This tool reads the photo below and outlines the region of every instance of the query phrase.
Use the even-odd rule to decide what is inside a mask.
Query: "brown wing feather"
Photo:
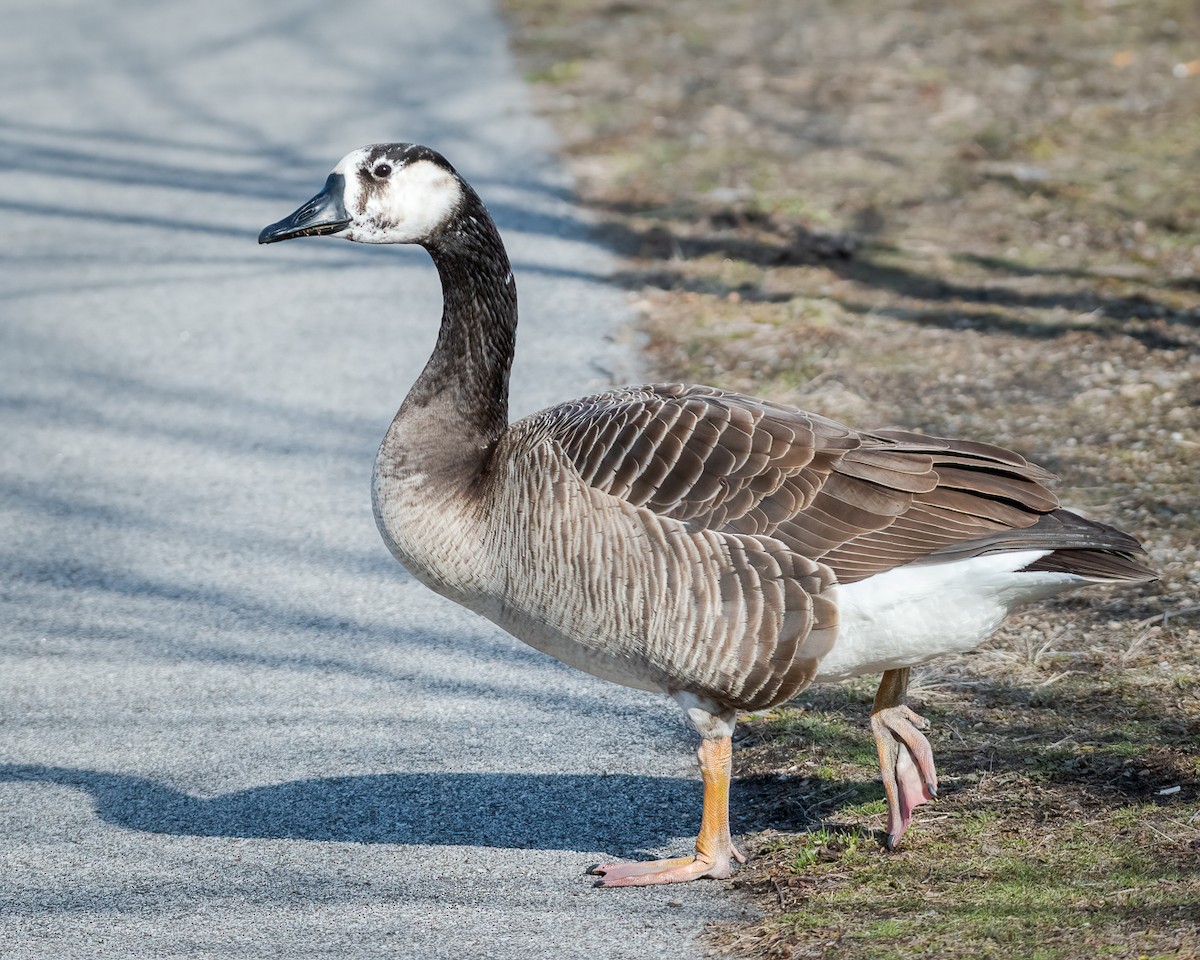
[[[951,440],[892,430],[859,432],[797,409],[707,387],[672,384],[630,388],[597,395],[546,412],[544,426],[591,486],[696,528],[778,539],[798,554],[830,566],[842,581],[856,580],[1001,531],[1030,527],[1059,503],[1045,484],[1052,475],[1013,452],[980,442]]]
[[[829,474],[833,461],[860,443],[848,429],[804,412],[705,387],[654,385],[609,392],[569,403],[543,413],[541,426],[563,449],[589,485],[663,515],[690,522],[699,527],[718,529],[778,496],[787,506],[783,513],[772,503],[760,522],[769,526],[810,502]],[[598,431],[596,422],[620,425]]]

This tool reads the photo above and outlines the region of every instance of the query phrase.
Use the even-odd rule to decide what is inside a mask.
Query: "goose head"
[[[393,143],[364,146],[346,155],[331,171],[321,192],[285,218],[264,228],[258,238],[260,245],[305,236],[332,236],[363,243],[426,243],[435,239],[449,227],[463,206],[469,189],[446,159],[432,149],[417,144]]]

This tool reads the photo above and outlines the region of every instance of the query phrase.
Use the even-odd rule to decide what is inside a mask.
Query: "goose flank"
[[[359,242],[421,244],[440,274],[445,305],[435,349],[386,432],[375,463],[372,500],[378,528],[392,553],[421,582],[489,619],[533,647],[600,678],[673,696],[701,737],[698,755],[705,792],[694,857],[595,866],[599,886],[641,885],[727,877],[744,857],[731,840],[727,814],[735,713],[781,704],[812,683],[883,673],[871,717],[888,804],[888,846],[899,843],[917,806],[936,796],[937,776],[924,721],[904,703],[911,666],[978,646],[1017,606],[1084,585],[1155,580],[1134,537],[1061,508],[1046,471],[1015,453],[989,444],[892,430],[859,431],[789,406],[705,386],[657,384],[619,388],[562,404],[509,424],[508,389],[517,320],[517,292],[504,245],[480,197],[439,153],[419,145],[396,143],[362,147],[341,159],[316,197],[259,234],[260,244],[322,234]]]

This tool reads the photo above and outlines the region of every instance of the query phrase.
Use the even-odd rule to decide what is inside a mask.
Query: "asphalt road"
[[[695,936],[707,921],[737,916],[744,906],[724,883],[646,890],[593,890],[581,869],[598,858],[686,851],[698,822],[699,790],[689,734],[671,703],[599,682],[548,660],[414,583],[385,552],[370,517],[369,480],[375,445],[432,345],[440,303],[436,274],[423,252],[313,240],[259,248],[255,234],[311,196],[339,156],[362,143],[408,138],[438,146],[482,192],[511,246],[523,304],[513,412],[517,415],[628,376],[630,355],[612,340],[626,316],[607,253],[588,243],[490,6],[486,2],[204,3],[11,0],[0,5],[0,765],[0,957],[699,957]]]

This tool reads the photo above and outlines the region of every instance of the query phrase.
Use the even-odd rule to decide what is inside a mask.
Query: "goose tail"
[[[1038,526],[1053,527],[1062,542],[1050,553],[1028,565],[1024,570],[1068,573],[1096,583],[1147,582],[1159,579],[1158,575],[1148,564],[1149,559],[1141,545],[1134,537],[1109,525],[1090,520],[1068,510],[1058,509],[1051,512]]]

